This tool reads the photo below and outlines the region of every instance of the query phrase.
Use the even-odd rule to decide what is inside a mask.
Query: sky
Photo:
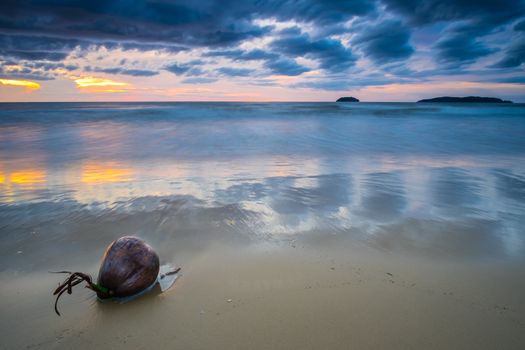
[[[363,101],[409,101],[438,96],[492,96],[525,103],[525,0],[242,0],[145,1],[141,0],[1,0],[0,5],[0,101],[332,101],[342,96],[354,96]]]

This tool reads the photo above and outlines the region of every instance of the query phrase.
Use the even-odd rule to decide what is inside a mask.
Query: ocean
[[[111,344],[112,348],[176,345],[180,348],[340,348],[341,344],[369,347],[378,341],[373,335],[375,325],[387,333],[390,348],[407,348],[403,341],[409,334],[416,348],[468,347],[489,348],[491,339],[506,349],[523,348],[525,317],[525,104],[337,103],[150,103],[2,103],[0,109],[0,333],[4,348],[84,348]],[[170,292],[120,305],[101,304],[82,287],[61,299],[62,318],[54,315],[52,291],[62,277],[47,272],[57,270],[83,271],[96,276],[99,260],[107,244],[123,235],[137,235],[153,245],[163,261],[182,266],[183,275]],[[448,336],[431,335],[440,330]]]

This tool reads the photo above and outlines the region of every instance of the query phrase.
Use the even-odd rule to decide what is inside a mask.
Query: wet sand
[[[325,348],[454,349],[470,348],[483,349],[522,349],[525,342],[525,306],[523,302],[525,291],[524,265],[489,261],[464,261],[409,257],[398,254],[387,254],[334,236],[321,244],[300,240],[239,245],[211,244],[183,264],[184,274],[166,294],[155,292],[143,298],[126,304],[102,303],[95,300],[92,292],[79,288],[70,296],[63,297],[60,303],[61,317],[54,315],[50,292],[60,279],[43,271],[18,277],[2,273],[2,346],[6,349],[79,349],[106,348],[258,349]],[[93,265],[89,272],[97,270]]]

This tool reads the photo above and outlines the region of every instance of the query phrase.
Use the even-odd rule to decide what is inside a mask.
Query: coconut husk
[[[136,298],[150,291],[158,283],[163,291],[169,288],[177,279],[180,268],[174,269],[168,265],[160,266],[159,257],[152,247],[139,238],[131,236],[124,236],[111,243],[104,252],[98,276],[97,283],[93,283],[91,276],[80,272],[60,271],[55,273],[66,273],[70,276],[52,293],[56,296],[55,307],[56,314],[60,315],[57,305],[60,296],[66,292],[71,295],[73,287],[85,281],[86,287],[95,291],[100,300],[114,299],[123,302]]]

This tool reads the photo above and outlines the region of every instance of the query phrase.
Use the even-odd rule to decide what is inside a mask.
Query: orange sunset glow
[[[40,89],[40,84],[35,82],[24,80],[4,79],[0,79],[0,84],[7,86],[22,87],[24,87],[28,89],[35,90]]]

